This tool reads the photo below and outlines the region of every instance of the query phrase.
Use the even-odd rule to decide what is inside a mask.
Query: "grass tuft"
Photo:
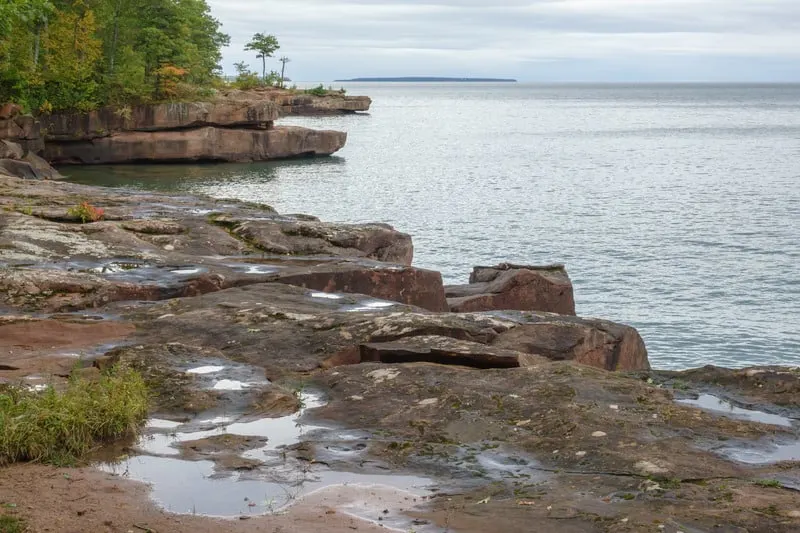
[[[0,533],[24,533],[26,530],[25,524],[23,520],[19,518],[9,515],[0,515]]]
[[[63,391],[56,391],[52,386],[40,393],[13,386],[0,389],[0,465],[24,461],[34,461],[62,465],[73,464],[101,444],[137,434],[140,427],[147,417],[149,396],[144,380],[138,372],[128,368],[114,368],[97,380],[91,381],[75,377],[71,378]]]

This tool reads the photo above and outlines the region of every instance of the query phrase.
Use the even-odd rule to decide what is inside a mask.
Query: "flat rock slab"
[[[575,315],[575,306],[572,284],[563,265],[547,266],[527,266],[507,264],[492,267],[475,267],[468,285],[451,285],[446,287],[446,294],[451,311],[456,312],[470,312],[500,310],[517,310],[550,312],[567,315]]]
[[[48,141],[44,154],[46,159],[56,164],[115,164],[152,161],[171,162],[209,161],[228,162],[246,162],[282,159],[303,156],[324,156],[334,154],[346,144],[347,134],[343,132],[284,126],[266,130],[224,128],[207,126],[192,129],[153,131],[125,131],[108,136],[79,141]]]
[[[544,363],[547,359],[519,352],[441,336],[421,336],[402,339],[392,342],[360,344],[360,362],[403,363],[424,362],[449,365],[457,365],[480,369],[497,368],[513,368],[540,363]]]

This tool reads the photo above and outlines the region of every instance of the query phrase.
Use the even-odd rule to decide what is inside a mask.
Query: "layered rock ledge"
[[[267,101],[276,104],[280,111],[281,116],[311,116],[346,115],[370,111],[372,100],[367,96],[348,96],[340,92],[330,92],[324,96],[318,96],[306,93],[274,88],[265,88],[246,91],[234,90],[222,92],[222,97],[240,101]]]
[[[796,368],[755,368],[735,371],[711,367],[682,372],[651,371],[643,339],[634,328],[602,320],[543,311],[501,309],[513,302],[575,311],[564,268],[477,267],[471,279],[486,311],[450,312],[440,273],[414,267],[412,237],[383,224],[331,224],[304,215],[282,215],[266,205],[105,189],[4,176],[0,175],[0,382],[35,388],[77,375],[89,379],[115,363],[139,368],[153,391],[153,419],[142,440],[106,452],[121,465],[64,469],[32,464],[0,468],[0,502],[26,502],[16,509],[34,531],[59,530],[257,531],[281,528],[298,533],[380,531],[378,523],[418,530],[584,533],[652,531],[786,533],[800,530],[800,470],[797,459],[800,376]],[[195,505],[158,509],[148,501],[147,489],[130,479],[149,480],[159,502],[212,490],[214,503],[235,494],[232,511],[216,513],[204,497]],[[289,514],[272,515],[262,489],[278,480],[285,491]],[[87,201],[104,212],[101,220],[83,222],[70,208]],[[409,477],[429,486],[418,495],[388,488]],[[303,499],[295,496],[326,478],[334,484]],[[371,488],[346,496],[364,478]],[[373,524],[353,517],[357,508]],[[217,520],[219,514],[247,520]]]
[[[44,157],[55,164],[108,164],[142,162],[176,162],[199,161],[245,162],[309,156],[331,155],[341,149],[346,142],[346,133],[342,132],[294,127],[275,126],[274,122],[280,115],[278,107],[271,102],[219,101],[214,102],[182,103],[139,106],[132,108],[105,108],[85,114],[56,113],[42,118],[45,135]]]

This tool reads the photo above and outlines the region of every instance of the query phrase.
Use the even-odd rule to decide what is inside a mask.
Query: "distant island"
[[[334,81],[339,82],[499,82],[516,83],[517,79],[483,78],[465,78],[443,77],[366,77],[362,78],[342,79]]]

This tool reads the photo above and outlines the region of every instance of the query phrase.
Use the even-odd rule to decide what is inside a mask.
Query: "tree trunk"
[[[262,79],[265,83],[266,81],[266,55],[262,53]]]
[[[284,88],[285,86],[284,80],[285,78],[285,70],[286,62],[282,60],[281,80],[280,81],[281,88]]]
[[[33,61],[34,67],[34,71],[37,71],[38,69],[40,51],[40,47],[42,28],[42,23],[37,24],[36,31],[34,42]]]
[[[121,8],[122,0],[119,0],[116,5],[114,16],[113,34],[110,54],[109,65],[109,74],[113,77],[115,66],[115,58],[118,39],[119,23],[119,19]]]

